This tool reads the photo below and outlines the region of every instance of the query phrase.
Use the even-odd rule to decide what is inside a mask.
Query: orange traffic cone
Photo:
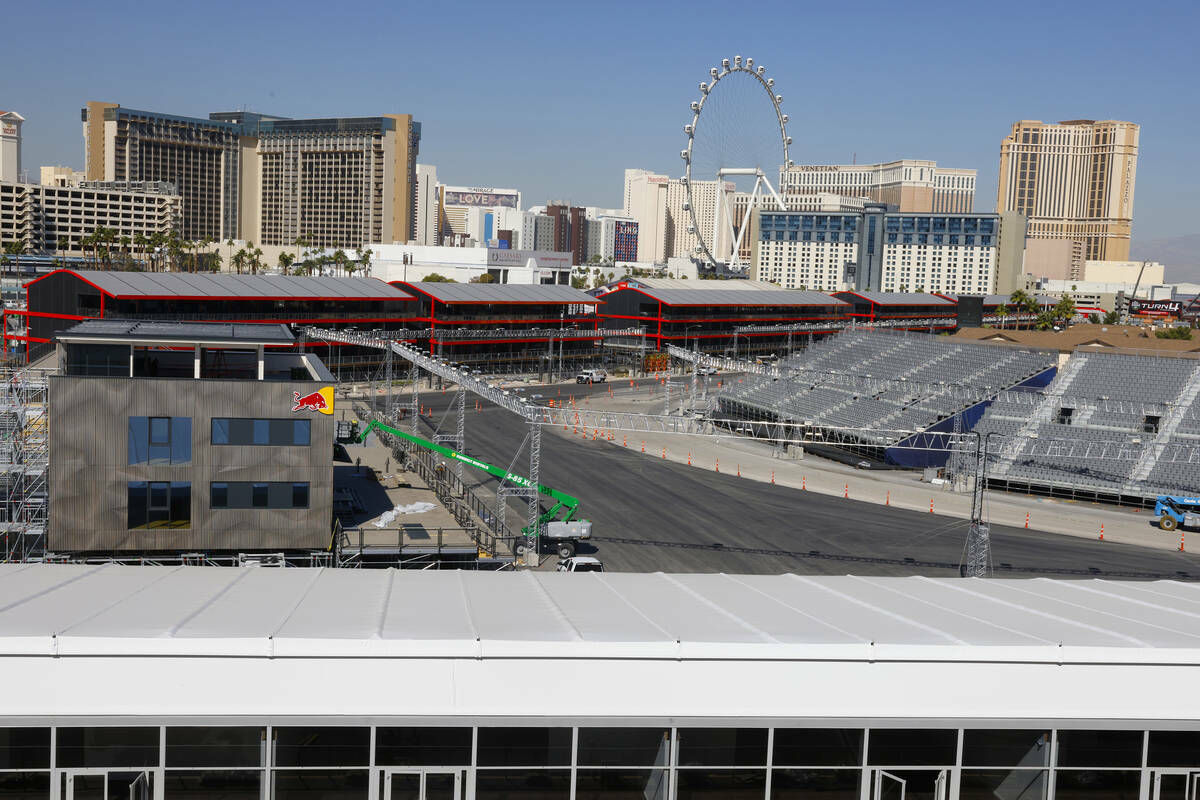
[[[848,500],[848,483],[846,483],[844,489],[844,498]]]
[[[932,498],[931,497],[930,504],[930,510],[929,508],[930,513],[934,513],[934,502]]]

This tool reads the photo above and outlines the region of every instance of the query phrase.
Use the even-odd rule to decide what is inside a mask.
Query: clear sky
[[[111,0],[103,3],[9,2],[3,12],[5,65],[0,75],[0,106],[26,116],[24,166],[34,177],[40,164],[83,165],[79,109],[89,99],[188,116],[242,108],[295,117],[413,113],[424,127],[419,161],[436,165],[442,182],[518,188],[527,206],[557,198],[581,205],[619,206],[625,167],[643,167],[679,175],[688,107],[709,67],[734,54],[751,55],[773,75],[784,101],[797,164],[921,158],[979,171],[977,210],[993,211],[1000,141],[1017,119],[1123,119],[1142,124],[1135,202],[1134,240],[1200,233],[1200,58],[1198,5],[1191,2],[1011,2],[995,3],[821,2],[480,2],[456,0],[417,2],[130,2]]]

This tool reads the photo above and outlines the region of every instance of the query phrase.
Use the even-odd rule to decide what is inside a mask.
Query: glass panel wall
[[[1200,771],[1200,731],[998,729],[917,729],[681,727],[449,726],[291,726],[165,726],[143,726],[0,727],[0,798],[48,797],[52,784],[85,792],[90,785],[108,793],[142,776],[167,798],[366,798],[371,785],[382,791],[392,770],[418,776],[417,786],[444,785],[439,797],[451,797],[456,774],[466,799],[472,786],[477,798],[524,797],[651,800],[723,798],[854,800],[897,796],[903,780],[905,798],[960,800],[1073,800],[1084,797],[1106,800],[1152,800],[1155,775],[1185,793],[1189,771]],[[390,784],[402,789],[403,777]]]

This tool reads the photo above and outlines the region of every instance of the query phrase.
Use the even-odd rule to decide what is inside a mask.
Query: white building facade
[[[438,245],[439,214],[440,210],[440,195],[437,180],[436,166],[417,164],[416,170],[415,231],[415,243],[419,245]]]
[[[886,163],[855,165],[793,165],[780,170],[780,190],[789,206],[793,196],[829,193],[895,205],[903,212],[943,212],[966,213],[973,211],[976,177],[976,170],[943,168],[932,161],[905,159]]]
[[[387,281],[420,281],[434,273],[461,283],[477,281],[486,274],[496,283],[531,284],[569,284],[572,257],[571,253],[488,247],[461,247],[372,244],[371,276]]]
[[[752,279],[771,281],[785,288],[830,291],[852,289],[889,292],[944,292],[958,294],[991,294],[995,288],[1000,257],[999,215],[909,214],[883,211],[883,206],[876,205],[859,214],[828,212],[757,212],[753,230]]]
[[[21,115],[11,111],[0,111],[0,181],[16,183],[22,180],[22,125],[25,120]]]

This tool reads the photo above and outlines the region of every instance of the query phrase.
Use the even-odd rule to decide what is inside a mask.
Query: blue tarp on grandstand
[[[945,465],[949,456],[948,439],[954,428],[954,415],[931,426],[924,431],[907,438],[885,450],[885,458],[888,463],[911,468],[940,467]],[[1052,367],[1012,387],[1009,391],[1033,391],[1043,389],[1051,383],[1056,373],[1056,367]],[[993,401],[987,400],[969,407],[962,412],[964,431],[972,430]]]

